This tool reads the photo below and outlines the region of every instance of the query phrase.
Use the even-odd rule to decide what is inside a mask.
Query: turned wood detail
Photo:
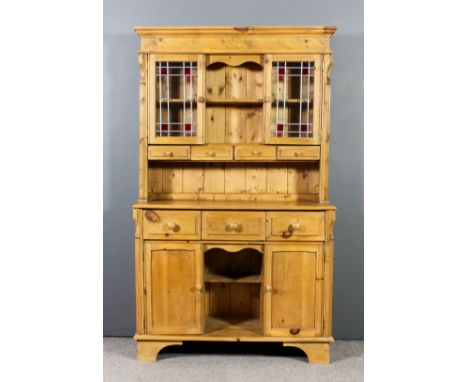
[[[329,343],[283,343],[283,346],[295,347],[303,351],[306,355],[309,363],[314,364],[327,364],[330,362],[329,351]]]
[[[182,342],[178,342],[148,341],[137,341],[137,358],[139,361],[154,362],[157,360],[158,355],[161,350],[169,346],[182,345]]]

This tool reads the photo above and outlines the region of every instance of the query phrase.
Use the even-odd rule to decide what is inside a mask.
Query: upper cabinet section
[[[204,55],[159,55],[151,54],[149,62],[149,144],[192,144],[203,143],[203,127],[201,122],[204,111]]]
[[[177,28],[141,27],[136,29],[141,39],[140,54],[144,56],[148,81],[142,94],[142,107],[147,109],[140,119],[147,125],[148,144],[175,145],[224,144],[243,145],[321,145],[321,139],[325,88],[327,84],[323,63],[330,56],[329,41],[335,27],[217,27]]]

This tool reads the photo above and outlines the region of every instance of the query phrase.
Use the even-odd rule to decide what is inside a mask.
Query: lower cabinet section
[[[196,334],[240,337],[245,336],[310,337],[319,337],[323,335],[324,256],[322,243],[286,243],[260,245],[236,244],[164,243],[147,240],[144,245],[144,270],[146,334]]]
[[[144,256],[146,308],[146,333],[151,334],[202,334],[202,267],[201,244],[165,244],[154,242],[146,242],[144,246]]]

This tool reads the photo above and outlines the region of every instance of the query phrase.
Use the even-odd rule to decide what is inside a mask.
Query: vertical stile
[[[182,72],[180,80],[183,84],[182,86],[183,88],[183,97],[182,101],[183,105],[183,121],[182,128],[184,138],[186,134],[185,130],[186,114],[185,116],[186,111],[185,100],[186,100],[185,79],[185,62],[183,62],[182,68]]]
[[[309,118],[310,110],[310,92],[311,72],[311,68],[310,61],[308,61],[308,65],[307,74],[308,75],[307,80],[307,108],[306,121],[308,134],[309,136],[309,122],[310,116]]]
[[[166,62],[166,79],[167,87],[166,91],[167,99],[167,130],[168,128],[167,135],[170,136],[171,136],[171,129],[170,110],[170,106],[169,102],[170,98],[170,78],[169,80],[170,75],[169,62]]]
[[[300,86],[299,105],[299,137],[302,137],[302,91],[303,71],[303,63],[301,60],[300,67],[300,77],[299,75],[300,82]]]
[[[193,83],[192,78],[193,76],[192,61],[190,61],[190,136],[192,136],[193,120]]]
[[[159,87],[159,136],[162,136],[162,63],[158,63],[159,75],[158,81]]]
[[[276,113],[275,111],[276,117],[276,122],[275,127],[276,137],[278,137],[278,122],[279,104],[279,65],[277,62],[276,67],[276,109]]]
[[[284,62],[284,75],[283,94],[283,133],[282,135],[284,138],[285,134],[288,134],[288,127],[286,126],[286,122],[285,118],[286,114],[286,101],[287,75],[287,64],[288,63]]]

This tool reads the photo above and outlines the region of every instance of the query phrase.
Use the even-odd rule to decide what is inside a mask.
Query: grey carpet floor
[[[165,382],[212,382],[257,382],[266,381],[273,382],[280,381],[309,382],[313,381],[328,382],[356,382],[363,381],[363,356],[364,346],[362,341],[337,341],[331,345],[331,363],[327,365],[312,365],[308,363],[304,353],[295,348],[283,347],[279,344],[207,343],[187,343],[182,346],[175,346],[164,349],[160,354],[156,363],[136,362],[136,343],[130,338],[109,338],[104,338],[104,382],[160,381]]]

